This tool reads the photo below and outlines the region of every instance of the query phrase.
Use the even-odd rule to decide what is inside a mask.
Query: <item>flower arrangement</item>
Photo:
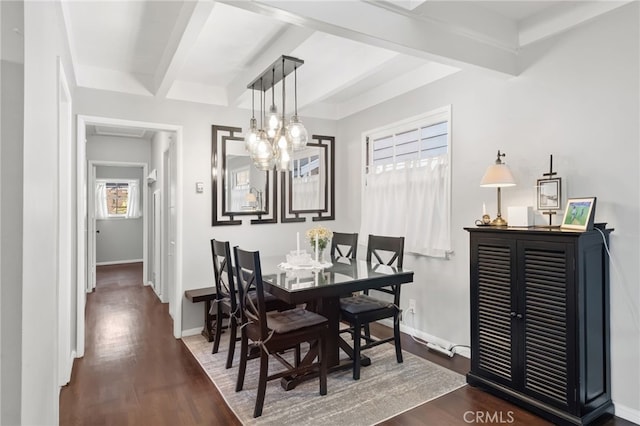
[[[306,231],[306,236],[313,249],[315,250],[316,244],[316,238],[318,241],[318,249],[322,252],[327,247],[329,240],[333,237],[333,232],[329,229],[325,227],[319,225]]]

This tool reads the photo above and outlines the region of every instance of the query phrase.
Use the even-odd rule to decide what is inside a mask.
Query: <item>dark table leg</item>
[[[339,297],[333,298],[325,298],[318,301],[315,307],[315,311],[328,319],[328,325],[329,331],[327,336],[326,349],[326,357],[327,367],[329,372],[352,368],[353,351],[351,347],[340,335],[340,304]],[[310,373],[302,376],[292,377],[283,377],[281,380],[281,386],[286,390],[291,390],[299,383],[317,377],[317,373]],[[313,361],[318,352],[312,352],[315,348],[311,348],[310,353],[306,356],[304,361]],[[371,364],[370,358],[361,355],[361,366],[367,366]],[[340,361],[340,349],[344,350],[350,359]]]

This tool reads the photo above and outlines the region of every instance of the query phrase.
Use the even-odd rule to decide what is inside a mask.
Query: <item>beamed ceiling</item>
[[[581,24],[628,2],[624,1],[381,1],[375,0],[313,1],[242,1],[63,1],[62,6],[77,85],[82,87],[231,107],[251,108],[251,93],[245,86],[282,54],[301,58],[305,63],[298,71],[298,107],[301,116],[339,119],[469,67],[481,68],[507,77],[519,74],[518,49]],[[286,79],[290,89],[292,79]]]

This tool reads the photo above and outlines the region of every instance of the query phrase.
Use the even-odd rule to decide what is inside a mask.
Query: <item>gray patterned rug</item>
[[[259,360],[248,361],[243,392],[235,392],[238,362],[239,344],[235,352],[236,358],[231,369],[224,369],[228,345],[225,341],[229,333],[223,333],[219,353],[211,355],[212,344],[200,335],[182,338],[185,344],[203,368],[242,423],[246,425],[289,425],[293,426],[330,425],[372,425],[401,413],[454,390],[466,384],[463,376],[404,351],[402,364],[396,363],[394,347],[389,343],[366,350],[366,354],[372,359],[372,365],[362,368],[360,381],[353,381],[351,370],[328,374],[328,393],[324,396],[319,396],[319,385],[317,379],[307,382],[290,391],[283,391],[279,379],[268,383],[262,417],[252,418],[256,395]],[[283,367],[275,361],[270,366],[270,372],[278,371]]]

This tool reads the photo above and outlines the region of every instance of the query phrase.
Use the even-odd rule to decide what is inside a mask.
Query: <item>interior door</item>
[[[161,263],[162,265],[161,256],[161,240],[162,218],[162,198],[160,189],[153,192],[153,211],[152,218],[153,222],[152,229],[152,245],[153,249],[152,264],[152,283],[154,291],[160,296],[162,291],[161,280]]]
[[[87,291],[90,292],[96,287],[96,245],[97,231],[95,213],[96,166],[92,163],[90,170],[90,176],[88,188],[88,209],[87,213],[88,219],[88,225],[87,242],[88,246],[87,255],[88,270],[87,285]]]

